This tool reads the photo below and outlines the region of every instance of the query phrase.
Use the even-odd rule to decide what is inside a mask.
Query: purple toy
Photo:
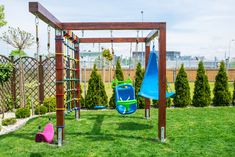
[[[35,137],[35,141],[38,142],[43,142],[52,143],[54,135],[54,131],[53,124],[49,123],[45,126],[45,127],[43,132],[38,132]]]

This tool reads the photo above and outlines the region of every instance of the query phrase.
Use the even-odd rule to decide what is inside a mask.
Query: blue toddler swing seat
[[[121,84],[116,86],[115,89],[116,108],[116,110],[121,114],[130,114],[134,113],[137,109],[137,99],[136,101],[135,96],[134,87],[130,84],[124,83],[126,84]]]

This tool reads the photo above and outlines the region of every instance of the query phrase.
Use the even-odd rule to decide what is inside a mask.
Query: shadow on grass
[[[143,117],[139,116],[131,115],[126,115],[116,114],[112,115],[102,114],[93,115],[91,114],[87,114],[83,117],[88,117],[88,119],[96,119],[94,118],[98,115],[102,115],[109,118],[109,117],[114,118],[124,118],[128,119],[126,118],[133,119],[140,119],[144,120],[145,119],[143,115]]]
[[[31,152],[30,157],[41,157],[44,156],[40,153],[32,153]]]
[[[74,133],[68,133],[68,135],[85,136],[87,136],[85,137],[94,141],[104,141],[117,140],[117,138],[130,139],[140,140],[154,142],[158,142],[157,136],[156,138],[152,138],[139,136],[131,135],[115,134],[103,133],[97,134],[93,134],[90,132],[78,132]]]
[[[118,124],[119,126],[120,127],[116,130],[134,130],[132,131],[136,130],[140,130],[151,129],[154,127],[151,125],[143,124],[132,122],[123,122]]]

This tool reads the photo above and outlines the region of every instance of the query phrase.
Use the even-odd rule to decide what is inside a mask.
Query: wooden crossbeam
[[[29,12],[30,12],[35,15],[46,23],[55,28],[63,29],[62,28],[62,26],[60,21],[54,16],[45,8],[39,3],[37,2],[29,2]]]
[[[166,23],[162,22],[64,22],[66,23],[62,23],[62,25],[63,29],[68,30],[148,30],[159,29]]]
[[[125,38],[121,37],[119,38],[80,38],[80,43],[112,43],[110,42],[117,43],[126,43],[130,42],[128,43],[133,42],[145,42],[145,38]]]

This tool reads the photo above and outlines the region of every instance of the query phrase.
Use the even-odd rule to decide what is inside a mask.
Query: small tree
[[[234,86],[233,95],[232,103],[235,107],[235,81],[234,79],[233,88]]]
[[[120,62],[120,58],[117,59],[117,60],[115,72],[115,78],[119,80],[117,81],[123,81],[124,79],[124,77]],[[115,91],[113,88],[113,92],[112,96],[109,101],[109,107],[111,108],[115,108]]]
[[[0,27],[1,27],[7,24],[7,21],[6,23],[5,19],[4,6],[2,5],[0,5]]]
[[[4,83],[8,81],[11,77],[13,70],[13,65],[11,63],[7,63],[5,64],[0,64],[0,85],[2,89],[4,84]],[[1,109],[3,114],[2,116],[2,120],[4,117],[5,104],[4,103],[6,102],[1,102],[4,104],[1,104]],[[1,98],[0,96],[0,100],[4,100]]]
[[[229,106],[231,101],[231,96],[228,87],[228,79],[225,67],[225,63],[223,61],[220,63],[220,67],[215,79],[215,86],[213,92],[214,93],[213,104],[216,106]]]
[[[12,50],[10,54],[10,56],[14,56],[14,57],[18,58],[22,57],[27,56],[26,52],[25,52],[21,50],[22,51],[16,50]]]
[[[140,90],[141,85],[144,77],[144,71],[141,67],[141,63],[138,63],[136,68],[135,79],[135,94],[137,101],[138,107],[141,108],[145,108],[145,101],[144,97],[138,95],[138,94]]]
[[[102,48],[102,56],[108,60],[108,61],[112,61],[113,60],[113,56],[110,51],[111,50]]]
[[[88,82],[88,89],[87,94],[85,100],[86,98],[86,107],[90,109],[94,108],[94,106],[98,105],[102,105],[106,106],[107,104],[107,98],[108,100],[105,89],[104,84],[102,81],[101,77],[97,72],[96,64],[95,66],[94,64],[93,70],[91,74],[90,78]]]
[[[32,34],[20,29],[19,27],[17,28],[10,27],[9,26],[8,31],[4,32],[1,38],[1,40],[5,42],[15,48],[16,48],[19,54],[20,60],[19,70],[20,72],[20,81],[19,79],[20,85],[19,84],[20,92],[20,106],[23,107],[21,106],[25,107],[25,97],[24,92],[25,94],[24,87],[24,72],[22,60],[22,55],[21,55],[23,50],[30,47],[35,43],[34,38]]]
[[[119,81],[123,81],[124,79],[124,77],[120,62],[120,58],[117,59],[117,60],[115,72],[115,76]]]
[[[187,73],[185,72],[183,64],[182,64],[180,69],[177,75],[175,83],[175,96],[173,100],[175,106],[178,107],[185,107],[191,104],[190,91],[189,83],[187,77]]]
[[[198,107],[202,107],[209,106],[211,102],[210,88],[207,75],[206,75],[203,63],[201,60],[198,65],[197,74],[195,83],[194,92],[192,103],[193,106]]]

